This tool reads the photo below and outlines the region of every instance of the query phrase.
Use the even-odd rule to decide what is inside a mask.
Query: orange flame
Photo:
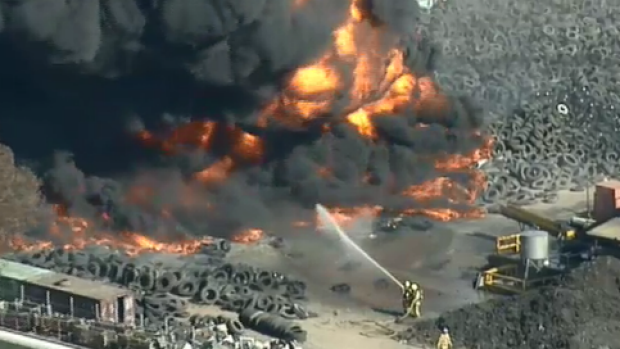
[[[66,210],[63,206],[55,205],[54,210],[57,215],[49,228],[50,240],[43,241],[39,240],[30,240],[18,235],[3,237],[2,244],[14,251],[36,251],[54,248],[62,248],[66,250],[81,250],[89,246],[97,245],[114,250],[121,250],[130,256],[156,252],[185,255],[195,254],[201,250],[203,246],[210,244],[214,241],[210,237],[195,239],[184,237],[178,238],[173,241],[160,241],[135,232],[123,232],[117,233],[105,231],[97,228],[95,223],[82,218],[68,216]],[[231,240],[238,243],[253,243],[260,240],[263,236],[263,231],[256,228],[236,234]],[[107,215],[103,215],[102,220],[108,219]],[[164,210],[163,215],[170,214]]]
[[[404,52],[393,47],[391,34],[364,11],[360,0],[350,0],[349,12],[345,21],[334,31],[332,44],[316,62],[300,68],[291,74],[282,94],[268,103],[261,112],[258,126],[264,127],[271,122],[277,122],[287,126],[302,127],[309,121],[330,113],[340,122],[345,122],[369,142],[380,142],[381,138],[375,127],[374,120],[385,115],[394,115],[410,111],[438,110],[447,106],[449,101],[429,76],[416,76],[406,65]],[[265,150],[262,139],[239,128],[210,121],[195,121],[176,128],[168,135],[158,135],[142,130],[137,136],[146,145],[157,147],[167,154],[175,154],[189,148],[211,151],[217,143],[218,151],[225,149],[225,155],[193,176],[200,184],[215,185],[224,181],[240,166],[259,163],[263,160]],[[401,194],[422,203],[440,200],[459,206],[472,204],[484,186],[484,176],[473,168],[479,161],[490,158],[492,143],[488,141],[470,154],[452,155],[433,160],[437,171],[441,174],[438,178],[406,188]],[[117,234],[96,232],[92,223],[80,218],[68,217],[65,212],[59,212],[57,220],[50,229],[51,236],[57,238],[66,230],[73,236],[62,238],[72,242],[65,247],[78,249],[90,244],[100,244],[116,248],[122,248],[132,254],[153,251],[180,253],[193,253],[210,240],[191,240],[179,242],[162,242],[131,232]],[[471,218],[480,217],[482,212],[474,208],[429,208],[403,210],[402,215],[423,215],[442,221],[466,217]],[[375,215],[382,211],[380,207],[339,208],[331,207],[335,219],[345,226],[361,215]],[[236,242],[248,243],[260,240],[265,234],[261,229],[248,229],[238,233],[232,240]],[[148,200],[156,188],[136,187],[129,194],[130,202],[139,204]],[[30,249],[36,246],[17,237],[12,237],[10,244],[14,249]],[[454,172],[470,176],[470,183],[455,183],[449,175]],[[327,166],[317,166],[318,175],[325,178],[332,175],[332,169]],[[294,0],[291,10],[300,10],[309,0]],[[51,246],[51,242],[37,242],[36,248]],[[296,222],[292,225],[298,227],[312,225],[308,222]],[[195,200],[186,200],[185,205],[191,206]],[[331,125],[323,125],[324,131],[329,131]],[[416,128],[427,127],[420,124]]]

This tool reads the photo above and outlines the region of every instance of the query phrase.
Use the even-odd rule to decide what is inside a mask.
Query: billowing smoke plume
[[[418,10],[416,1],[380,0],[164,0],[69,0],[65,1],[25,0],[0,3],[0,71],[6,95],[1,100],[3,137],[20,154],[36,158],[59,147],[74,152],[78,166],[89,172],[103,173],[119,169],[126,173],[128,163],[141,172],[115,181],[85,177],[67,156],[58,157],[46,177],[48,196],[82,215],[111,215],[124,226],[118,228],[151,231],[151,217],[170,209],[187,230],[199,234],[215,228],[266,228],[282,207],[290,207],[291,202],[311,207],[317,201],[329,206],[383,206],[393,210],[420,213],[427,209],[471,203],[474,188],[462,189],[459,194],[442,192],[456,188],[447,181],[465,184],[472,180],[465,170],[471,163],[438,166],[436,160],[454,154],[470,154],[481,146],[483,139],[473,131],[481,124],[480,112],[467,98],[442,96],[435,86],[417,90],[411,86],[430,82],[438,51],[427,39],[416,35]],[[334,35],[352,17],[360,38],[350,39],[357,45],[377,44],[370,51],[389,57],[391,62],[368,55],[370,63],[382,62],[376,71],[393,78],[375,81],[379,86],[357,101],[348,94],[360,69],[347,68],[344,59],[330,63],[342,73],[340,91],[318,94],[328,102],[309,117],[301,117],[302,109],[291,108],[291,98],[301,98],[301,91],[290,87],[295,69],[315,63],[335,48],[346,37]],[[128,133],[127,124],[136,137],[148,135],[159,147],[176,142],[173,156],[154,161]],[[227,169],[217,182],[194,181],[196,174],[216,165]],[[247,157],[247,151],[240,151],[250,139],[260,139],[260,155]],[[361,132],[361,118],[372,114],[372,134]],[[198,147],[199,131],[209,128],[209,147]],[[405,109],[398,90],[410,89],[412,101]],[[148,188],[147,198],[131,200],[134,188]],[[394,107],[383,109],[377,103],[390,98]],[[131,207],[137,203],[143,208],[137,212]],[[310,98],[304,105],[320,103]],[[313,86],[327,82],[327,75]],[[460,200],[445,200],[455,194]],[[148,166],[137,161],[148,159]]]

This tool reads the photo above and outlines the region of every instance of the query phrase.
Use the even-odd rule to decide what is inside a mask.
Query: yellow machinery
[[[516,293],[555,282],[559,276],[578,265],[585,260],[590,260],[600,253],[618,253],[620,245],[620,219],[617,215],[620,208],[620,182],[616,181],[597,185],[593,216],[598,217],[596,222],[592,218],[572,217],[568,223],[559,223],[519,207],[508,205],[499,205],[499,213],[519,223],[522,233],[496,237],[495,255],[489,256],[488,268],[479,273],[475,287],[498,291]],[[556,247],[553,257],[530,259],[530,249],[536,250],[535,233],[543,234],[554,239]],[[548,242],[540,243],[541,251],[549,250]],[[528,263],[531,259],[535,263]]]
[[[529,276],[525,266],[515,263],[496,267],[484,270],[480,275],[479,286],[483,289],[494,293],[511,294],[516,294],[539,287],[556,283],[561,274],[560,271],[553,269],[545,269],[535,270],[535,273],[529,272]]]
[[[545,231],[560,241],[569,241],[576,240],[578,236],[578,231],[571,227],[554,221],[518,207],[509,205],[499,205],[499,212],[506,217],[514,220],[518,222],[522,230],[527,227],[540,230]],[[502,236],[496,238],[496,253],[501,254],[518,254],[521,250],[521,234],[514,234],[510,235]]]
[[[489,257],[489,267],[480,273],[476,282],[478,287],[494,292],[509,293],[519,293],[534,288],[554,283],[562,273],[561,269],[551,266],[546,263],[540,263],[535,265],[523,260],[520,255],[522,251],[522,233],[496,237],[495,255]],[[515,206],[500,206],[499,210],[502,215],[518,222],[522,229],[527,228],[544,231],[559,241],[569,241],[577,239],[577,230]]]

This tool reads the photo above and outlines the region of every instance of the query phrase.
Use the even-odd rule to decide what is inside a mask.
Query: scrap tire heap
[[[398,335],[398,339],[413,344],[434,344],[438,337],[440,326],[446,325],[450,330],[455,347],[486,349],[530,349],[534,348],[565,349],[620,348],[618,337],[620,330],[620,261],[611,257],[602,257],[594,262],[575,271],[561,282],[560,286],[532,291],[523,295],[500,299],[470,306],[454,311],[446,313],[439,319],[420,322]]]
[[[87,251],[68,251],[61,248],[31,252],[23,252],[3,257],[19,262],[82,278],[107,282],[131,289],[137,297],[138,319],[144,318],[146,324],[155,328],[161,328],[165,325],[186,324],[191,320],[188,311],[190,303],[215,306],[232,312],[256,311],[271,315],[288,324],[291,320],[308,318],[309,314],[299,302],[306,299],[306,283],[269,270],[264,270],[247,265],[227,263],[225,258],[231,247],[229,241],[221,240],[204,248],[201,254],[180,257],[166,262],[157,258],[148,258],[132,257],[106,249]]]

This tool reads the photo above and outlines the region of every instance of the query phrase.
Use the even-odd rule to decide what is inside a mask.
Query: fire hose
[[[316,204],[316,211],[320,222],[325,226],[330,228],[330,231],[337,233],[341,241],[351,248],[372,265],[402,289],[404,289],[403,284],[391,273],[354,242],[343,230],[325,207],[320,204]]]

